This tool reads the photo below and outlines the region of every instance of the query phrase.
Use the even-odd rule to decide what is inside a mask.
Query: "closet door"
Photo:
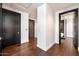
[[[3,48],[7,47],[8,46],[20,43],[20,37],[19,39],[20,35],[19,33],[20,31],[20,17],[17,13],[7,10],[3,9],[3,40],[1,41],[3,41],[2,45],[3,43]]]
[[[3,33],[2,28],[3,30],[2,23],[2,4],[0,2],[0,57],[2,54],[1,55],[2,51],[2,31]]]

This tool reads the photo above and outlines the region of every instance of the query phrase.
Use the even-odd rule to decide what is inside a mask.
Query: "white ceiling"
[[[20,4],[16,4],[22,7],[22,9],[23,9],[27,12],[29,13],[29,18],[34,19],[38,18],[37,17],[37,8],[43,4],[44,3],[18,3]]]
[[[56,11],[66,8],[76,5],[79,5],[79,3],[49,3],[49,4],[53,11]]]
[[[44,3],[23,3],[19,4],[27,8],[36,8],[43,4]]]
[[[58,11],[63,9],[66,8],[76,5],[79,5],[79,3],[48,3],[48,4],[52,9],[54,11]],[[29,12],[29,11],[33,11],[35,12],[37,10],[35,9],[43,4],[44,3],[20,3],[19,5],[23,7]],[[35,11],[34,11],[34,10],[35,10]]]
[[[74,5],[78,5],[79,3],[48,3],[48,5],[53,9],[51,10],[56,10],[54,11],[66,8]],[[42,5],[44,3],[21,3],[17,4],[21,6],[24,7],[29,10],[34,9]]]
[[[29,13],[30,17],[31,18],[35,18],[36,20],[37,16],[37,9],[35,8],[37,8],[43,4],[44,3],[19,3],[21,4],[17,4],[25,8],[25,10]],[[76,5],[79,5],[79,3],[48,3],[48,4],[52,9],[53,12],[55,12],[63,9],[66,8]]]
[[[23,7],[28,11],[35,9],[44,3],[14,3],[21,6],[22,7]]]
[[[33,9],[35,9],[44,3],[2,3],[5,5],[10,6],[14,8],[14,6],[21,9],[25,11],[29,11]]]
[[[17,9],[28,12],[30,16],[30,18],[32,18],[36,19],[37,15],[37,9],[35,8],[37,8],[43,4],[44,3],[7,3],[5,4],[9,5],[14,8]],[[79,3],[49,3],[47,4],[51,7],[53,12],[56,11],[62,10],[62,9],[70,7],[75,5],[79,5]],[[18,6],[16,7],[13,6]]]
[[[42,6],[42,3],[3,3],[2,7],[3,5],[3,8],[7,8],[8,7],[19,11],[26,12],[29,14],[29,18],[36,19],[37,15],[37,6],[38,8],[41,4]]]

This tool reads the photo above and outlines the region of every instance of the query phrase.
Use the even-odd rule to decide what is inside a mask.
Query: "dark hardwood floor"
[[[72,39],[70,38],[69,38],[62,40],[62,41],[61,45],[57,45],[57,44],[52,47],[52,48],[47,51],[47,55],[53,56],[51,55],[56,56],[77,56],[78,54],[78,50],[74,48]]]
[[[20,46],[19,45],[15,45],[7,47],[3,50],[4,56],[76,56],[77,55],[77,51],[74,47],[72,41],[73,40],[68,38],[64,40],[62,40],[62,44],[60,45],[56,44],[53,46],[46,52],[37,47],[36,46],[37,43],[36,39],[33,40],[28,43],[25,43]]]
[[[16,45],[15,45],[8,47],[3,50],[3,53],[6,53],[3,55],[7,56],[5,55],[12,56],[39,56],[44,54],[45,52],[37,47],[36,46],[37,42],[35,38],[33,41],[32,39],[29,43],[25,43],[20,46]]]

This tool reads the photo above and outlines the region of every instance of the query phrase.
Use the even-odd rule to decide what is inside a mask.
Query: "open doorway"
[[[30,19],[29,20],[29,42],[34,40],[35,38],[35,21]]]
[[[74,9],[72,10],[68,10],[70,11],[63,12],[59,14],[59,45],[60,43],[60,46],[63,41],[67,41],[68,42],[67,40],[71,41],[68,43],[71,43],[77,50],[78,46],[78,9]]]

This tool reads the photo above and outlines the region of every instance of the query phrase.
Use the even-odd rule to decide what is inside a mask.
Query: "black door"
[[[3,22],[3,33],[2,46],[4,48],[11,45],[15,44],[19,44],[20,42],[20,14],[13,12],[8,10],[2,9],[3,20],[2,24]]]
[[[76,49],[78,48],[78,9],[75,9],[74,12],[74,35],[73,42]]]
[[[2,4],[0,2],[0,57],[2,54],[1,55],[2,52]]]

